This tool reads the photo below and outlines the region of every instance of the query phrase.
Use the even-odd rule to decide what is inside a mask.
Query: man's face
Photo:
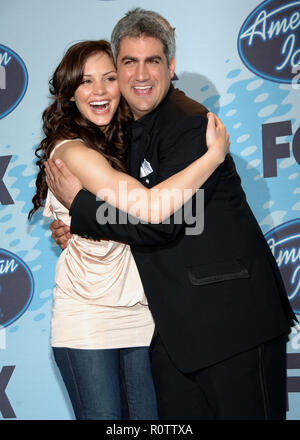
[[[166,95],[170,85],[170,81],[174,74],[175,66],[175,61],[173,57],[170,62],[169,67],[163,49],[163,45],[161,41],[152,37],[142,36],[137,38],[131,37],[125,37],[121,40],[120,49],[117,60],[117,68],[119,84],[121,92],[128,103],[134,115],[134,119],[138,119],[147,114],[157,107]]]

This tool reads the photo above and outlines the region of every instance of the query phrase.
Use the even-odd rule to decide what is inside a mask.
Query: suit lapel
[[[150,134],[148,129],[143,131],[141,138],[139,142],[138,153],[134,164],[132,164],[131,175],[139,180],[140,176],[140,168],[144,158],[147,150],[150,144],[151,138]]]
[[[154,127],[155,126],[155,122],[158,116],[158,111],[165,105],[166,99],[170,94],[174,87],[171,85],[167,96],[159,106],[154,109],[151,113],[147,115],[142,117],[140,121],[144,126],[144,128],[139,141],[138,150],[135,156],[134,164],[132,162],[130,168],[130,173],[134,178],[140,179],[140,168],[143,161],[146,155],[148,149],[151,144],[152,139],[157,135],[156,131]]]

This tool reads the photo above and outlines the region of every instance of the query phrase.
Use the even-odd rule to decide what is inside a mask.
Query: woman
[[[77,419],[157,419],[155,396],[150,370],[148,349],[153,331],[153,321],[136,267],[128,245],[105,240],[95,241],[73,235],[58,261],[55,278],[54,300],[51,327],[51,341],[55,359],[67,388]],[[71,224],[67,211],[47,188],[44,164],[49,157],[62,159],[73,173],[82,181],[84,188],[104,198],[114,206],[131,213],[136,203],[132,198],[132,191],[141,190],[144,196],[139,206],[139,212],[133,212],[143,220],[161,222],[182,205],[186,199],[183,195],[185,187],[191,189],[190,197],[204,182],[224,159],[229,143],[227,133],[223,128],[215,147],[210,145],[207,153],[184,170],[150,190],[125,173],[124,159],[128,142],[126,132],[131,120],[131,114],[125,102],[120,96],[116,72],[109,44],[104,41],[88,41],[73,45],[67,52],[55,72],[51,84],[50,91],[55,100],[43,113],[43,127],[46,136],[37,150],[40,170],[37,179],[37,192],[33,199],[34,207],[29,214],[29,218],[42,205],[47,195],[44,214],[51,217],[50,204],[53,209],[53,216],[67,224]],[[179,190],[181,197],[162,197],[158,190],[169,190],[175,187]],[[170,209],[163,211],[161,201],[168,202]],[[127,191],[123,193],[125,183]]]

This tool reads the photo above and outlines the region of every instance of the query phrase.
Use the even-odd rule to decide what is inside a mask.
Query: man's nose
[[[145,81],[149,79],[149,73],[147,65],[144,63],[139,63],[136,68],[135,77],[136,75],[136,80],[140,81],[141,82]]]

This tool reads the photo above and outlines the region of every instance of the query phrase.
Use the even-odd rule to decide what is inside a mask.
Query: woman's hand
[[[210,151],[215,153],[220,159],[221,164],[225,158],[227,153],[229,152],[230,142],[229,134],[227,133],[226,128],[218,117],[210,111],[207,115],[208,121],[207,127],[206,138],[207,147]]]

